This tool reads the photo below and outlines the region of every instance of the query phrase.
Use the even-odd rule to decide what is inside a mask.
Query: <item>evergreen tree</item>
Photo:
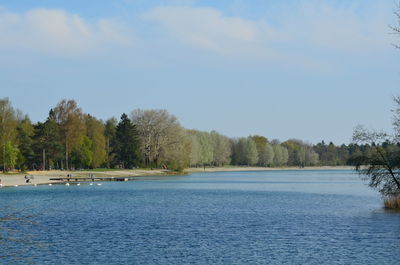
[[[52,168],[63,168],[62,161],[64,153],[64,148],[62,142],[61,143],[60,129],[52,114],[52,111],[50,111],[48,119],[44,123],[38,122],[34,127],[33,145],[33,149],[35,156],[35,163],[33,166],[37,168],[49,169]],[[45,161],[42,160],[45,159]]]
[[[116,130],[115,141],[115,150],[116,158],[119,164],[124,168],[131,168],[139,164],[139,149],[140,147],[138,139],[138,133],[135,125],[131,121],[125,113],[121,115],[121,119],[117,126]]]

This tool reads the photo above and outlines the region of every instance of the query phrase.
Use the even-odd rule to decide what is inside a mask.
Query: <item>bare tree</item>
[[[367,155],[361,155],[353,159],[356,169],[364,179],[368,181],[369,186],[379,191],[383,196],[387,197],[400,196],[400,148],[394,141],[393,137],[384,132],[368,130],[362,126],[358,126],[353,133],[353,141],[362,144],[367,144],[373,147],[372,152]]]
[[[138,109],[131,112],[131,119],[137,127],[141,141],[145,164],[148,166],[153,163],[157,166],[161,163],[160,158],[166,156],[162,153],[178,147],[176,145],[182,144],[184,135],[183,129],[174,115],[169,114],[167,110],[144,110]]]
[[[394,13],[397,19],[397,25],[395,26],[389,26],[391,29],[393,33],[393,34],[398,35],[400,35],[400,2],[397,7],[397,9]],[[396,48],[400,48],[400,45],[396,44],[394,44],[392,45],[396,47]]]

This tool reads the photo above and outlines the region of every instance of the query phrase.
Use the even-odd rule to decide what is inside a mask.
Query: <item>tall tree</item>
[[[353,141],[360,143],[368,143],[373,147],[368,154],[363,153],[358,157],[354,159],[357,171],[367,180],[369,181],[369,186],[377,189],[384,196],[400,196],[400,148],[398,144],[394,143],[390,136],[383,132],[370,131],[359,125],[354,132],[353,137]]]
[[[172,145],[177,145],[182,139],[182,133],[183,129],[175,116],[170,114],[165,110],[142,110],[139,109],[132,111],[131,116],[132,121],[137,127],[142,145],[142,149],[146,166],[153,164],[157,166],[161,164],[160,157],[164,157],[163,152]]]
[[[400,142],[398,136],[398,126],[397,122],[400,118],[400,111],[395,111],[394,114],[394,122],[393,122],[394,134],[390,135],[384,132],[368,130],[361,126],[358,126],[353,133],[353,142],[364,144],[367,148],[368,152],[363,152],[357,157],[353,157],[353,163],[355,161],[356,169],[364,179],[368,181],[369,186],[378,190],[385,198],[385,205],[396,208],[400,208]],[[400,102],[397,97],[394,99],[397,108],[400,109]],[[391,202],[395,202],[392,206]]]
[[[13,145],[15,139],[15,135],[17,123],[15,115],[15,111],[7,97],[3,99],[0,99],[0,136],[1,158],[1,162],[3,167],[3,171],[5,171],[9,165],[7,162],[7,151],[11,149],[6,147],[12,145]]]
[[[113,117],[113,118],[108,119],[105,124],[105,129],[104,133],[106,138],[106,143],[107,155],[106,160],[107,158],[107,168],[110,168],[111,164],[113,164],[114,158],[113,150],[115,141],[116,129],[118,121]]]
[[[115,141],[115,150],[116,158],[120,165],[124,168],[131,168],[139,164],[140,159],[139,154],[139,148],[140,148],[138,131],[137,130],[136,125],[134,125],[125,113],[121,115],[121,119],[117,126],[116,130]]]
[[[18,155],[19,155],[19,151],[16,145],[10,142],[12,141],[7,141],[5,145],[5,154],[4,163],[6,166],[7,167],[12,168],[10,169],[14,168],[17,163]]]
[[[177,142],[174,144],[166,145],[163,149],[159,158],[160,163],[161,163],[171,170],[178,171],[182,171],[189,166],[190,162],[191,142],[189,136],[183,128],[180,130],[175,132],[175,137],[177,138]]]
[[[258,154],[256,144],[251,138],[252,137],[248,137],[246,138],[240,138],[237,144],[236,150],[238,158],[238,163],[241,165],[245,165],[249,166],[257,164],[258,160]]]
[[[279,144],[275,144],[273,145],[274,155],[274,166],[283,166],[287,164],[288,162],[289,156],[288,151],[286,148]]]
[[[200,147],[201,148],[199,140],[197,134],[195,130],[188,130],[188,132],[187,132],[190,142],[190,146],[191,150],[190,155],[190,166],[199,166],[201,163]]]
[[[230,163],[231,151],[231,147],[229,139],[215,131],[210,132],[211,141],[213,146],[213,158],[212,163],[217,166],[221,166],[226,165]]]
[[[258,165],[262,166],[265,165],[264,161],[262,161],[265,156],[264,152],[266,151],[266,146],[268,142],[268,140],[267,138],[263,136],[255,135],[256,136],[251,136],[251,138],[255,143],[257,148],[258,156]]]
[[[55,119],[60,126],[60,130],[65,148],[65,158],[66,168],[69,169],[69,156],[82,142],[83,138],[85,135],[85,125],[82,111],[74,100],[66,100],[64,99],[57,104],[53,111]]]
[[[71,154],[71,160],[73,165],[77,168],[87,168],[92,167],[94,153],[93,155],[93,147],[92,149],[93,144],[92,140],[87,136],[84,136],[81,143],[74,150]]]
[[[263,151],[260,153],[259,154],[259,164],[262,166],[270,166],[273,164],[274,158],[274,151],[272,145],[268,143],[266,143],[266,144]]]
[[[92,161],[91,159],[90,167],[94,168],[98,167],[103,164],[106,160],[107,156],[106,142],[105,131],[105,127],[103,123],[99,120],[90,115],[86,115],[85,117],[87,132],[87,137],[90,139],[91,143]]]
[[[18,146],[19,152],[19,157],[17,163],[20,168],[25,170],[31,166],[34,160],[33,142],[32,138],[34,134],[34,128],[28,116],[26,116],[21,120],[19,120],[16,129],[16,141]]]
[[[63,153],[65,152],[62,142],[60,132],[60,127],[55,120],[54,113],[50,110],[49,116],[44,123],[38,122],[34,127],[33,148],[35,155],[36,166],[41,165],[40,167],[45,170],[45,169],[58,168],[63,168],[62,161],[63,157]]]

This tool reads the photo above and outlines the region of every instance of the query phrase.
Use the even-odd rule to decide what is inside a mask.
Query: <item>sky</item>
[[[17,0],[0,0],[0,98],[8,97],[15,107],[28,114],[33,122],[44,121],[50,109],[63,99],[75,99],[84,112],[105,120],[138,109],[166,109],[177,117],[183,126],[190,129],[215,130],[232,138],[258,134],[283,141],[294,138],[314,143],[323,141],[338,144],[351,142],[353,129],[360,124],[370,128],[391,130],[391,111],[394,107],[392,97],[400,94],[400,51],[392,45],[400,42],[400,38],[392,33],[390,26],[398,25],[394,13],[398,4],[395,0],[216,0],[113,0]]]

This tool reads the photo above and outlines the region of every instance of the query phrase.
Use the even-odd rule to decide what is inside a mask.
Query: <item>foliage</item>
[[[74,150],[71,155],[71,160],[73,164],[76,167],[80,169],[83,168],[87,168],[92,166],[93,158],[94,155],[92,150],[93,142],[88,136],[84,136],[82,140],[82,143],[76,148]]]
[[[275,144],[274,146],[273,144],[274,155],[273,162],[274,166],[282,166],[287,165],[289,158],[288,149],[283,146],[279,144]]]
[[[266,153],[266,147],[268,143],[268,139],[266,137],[258,135],[254,135],[256,136],[250,136],[250,137],[254,142],[256,145],[258,156],[258,165],[262,166],[266,166],[266,164],[268,164],[265,160],[266,156],[265,151]]]
[[[355,164],[359,156],[371,157],[374,152],[374,146],[366,143],[336,146],[332,143],[327,144],[323,141],[314,146],[297,139],[291,139],[283,143],[276,140],[269,141],[266,137],[259,135],[233,139],[214,131],[209,132],[184,129],[179,123],[178,119],[165,110],[135,110],[131,113],[132,121],[124,114],[119,123],[114,117],[104,122],[82,111],[74,100],[62,100],[51,110],[45,122],[39,122],[32,124],[27,116],[13,109],[10,102],[4,98],[0,103],[0,144],[2,148],[0,158],[3,163],[4,151],[9,151],[13,154],[17,154],[17,160],[6,167],[14,165],[23,169],[49,169],[78,168],[82,169],[103,167],[112,168],[130,168],[142,165],[146,167],[168,168],[175,170],[181,170],[188,166],[214,166],[237,165],[273,167],[293,166],[338,165]],[[4,144],[6,140],[12,144],[6,149]],[[394,113],[400,112],[397,108]]]
[[[100,166],[105,163],[107,158],[106,145],[105,127],[103,123],[99,120],[88,114],[89,115],[85,115],[85,120],[87,131],[87,138],[91,140],[90,150],[92,154],[92,158],[89,165],[92,169]]]
[[[16,130],[16,142],[19,150],[18,154],[17,165],[23,170],[27,169],[34,159],[34,152],[32,147],[33,141],[34,128],[31,122],[27,116],[23,118],[25,119],[19,121]]]
[[[15,140],[17,122],[16,117],[16,113],[10,102],[7,98],[3,98],[5,99],[0,99],[0,145],[1,149],[0,151],[1,157],[0,155],[1,160],[0,160],[3,165],[3,170],[11,166],[7,161],[7,157],[13,156],[7,153],[7,146],[8,145],[12,144]]]
[[[237,157],[237,161],[239,165],[245,165],[249,166],[257,164],[258,160],[258,155],[256,143],[254,141],[251,137],[246,137],[248,138],[241,138],[237,141],[235,151],[236,149]]]
[[[183,129],[175,116],[170,114],[165,110],[145,110],[137,109],[131,112],[131,117],[132,121],[137,127],[140,139],[142,152],[144,155],[144,161],[146,166],[154,165],[158,166],[166,162],[160,158],[166,158],[166,154],[167,150],[179,149],[179,147],[173,145],[180,145],[183,138]]]
[[[67,100],[63,99],[65,100],[60,101],[57,105],[53,110],[53,114],[57,123],[59,124],[63,142],[65,147],[65,158],[66,168],[69,169],[69,164],[68,157],[75,149],[79,147],[82,142],[83,138],[85,134],[85,125],[82,111],[77,105],[76,100]]]
[[[34,170],[40,166],[41,169],[43,166],[43,154],[44,152],[46,161],[47,168],[63,168],[62,163],[64,148],[61,140],[60,127],[54,119],[51,112],[45,123],[38,122],[34,127],[33,143],[32,147],[34,152],[34,162],[31,166]]]
[[[9,169],[14,168],[17,162],[19,151],[17,147],[10,142],[12,141],[7,141],[5,145],[5,152],[6,156],[5,157],[5,161],[6,169],[9,168]]]
[[[113,152],[114,148],[116,129],[118,121],[114,118],[113,118],[106,120],[104,132],[106,139],[106,156],[107,168],[111,168],[111,165],[115,165],[115,153]]]
[[[262,166],[272,166],[274,161],[274,156],[275,156],[273,147],[271,144],[267,143],[266,143],[262,152],[260,153],[259,154],[259,165]]]
[[[231,159],[231,147],[229,139],[225,136],[222,135],[215,131],[212,131],[210,134],[212,147],[213,147],[213,156],[212,164],[216,166],[223,166],[229,164]]]

